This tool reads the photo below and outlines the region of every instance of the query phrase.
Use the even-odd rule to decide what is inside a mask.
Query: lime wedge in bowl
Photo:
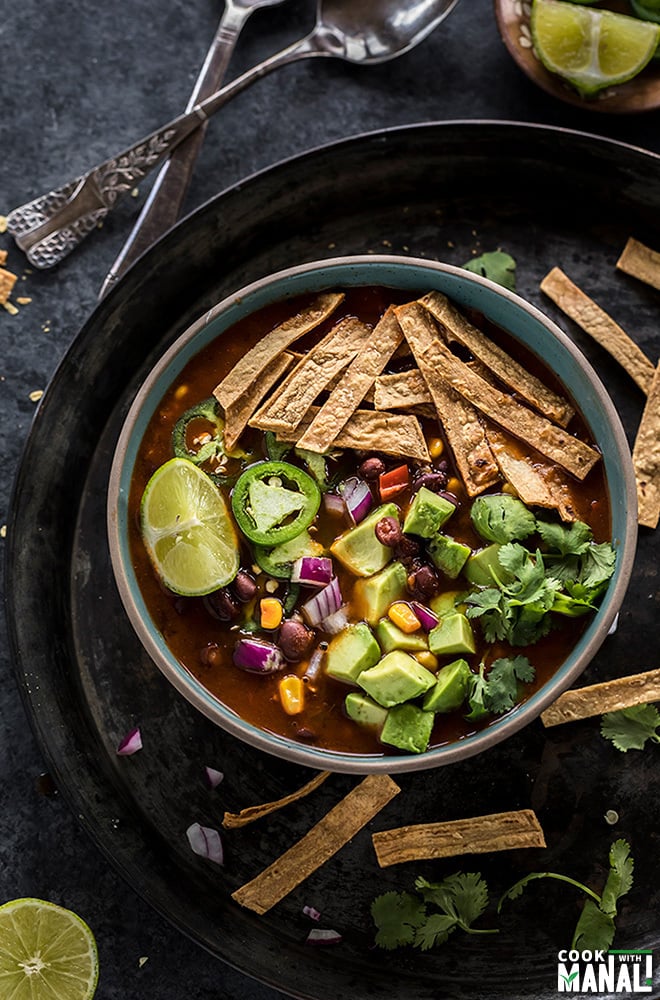
[[[594,9],[562,0],[533,0],[530,26],[535,50],[546,69],[563,77],[585,97],[592,96],[605,88],[626,82],[636,76],[648,63],[656,52],[660,38],[660,27],[652,22],[606,10]]]
[[[187,596],[201,596],[225,586],[234,579],[239,567],[239,553],[236,532],[223,497],[208,475],[186,459],[174,458],[158,468],[147,484],[142,498],[140,511],[141,533],[151,560],[163,584],[175,593]]]

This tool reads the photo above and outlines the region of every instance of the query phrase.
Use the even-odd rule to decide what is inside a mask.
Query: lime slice
[[[175,458],[158,468],[149,481],[142,497],[140,514],[142,537],[152,562],[164,585],[175,593],[187,596],[202,596],[226,585],[235,577],[239,567],[239,554],[237,536],[223,497],[211,479],[199,468],[185,459]]]
[[[660,35],[660,28],[653,23],[605,10],[596,10],[561,0],[534,0],[531,15],[531,31],[535,49],[542,63],[547,69],[560,75],[570,83],[584,96],[590,96],[609,86],[626,82],[638,74],[647,64],[655,53]]]
[[[0,905],[0,996],[15,1000],[91,1000],[95,992],[98,978],[98,955],[94,937],[88,926],[74,913],[52,903],[30,898],[22,898]]]

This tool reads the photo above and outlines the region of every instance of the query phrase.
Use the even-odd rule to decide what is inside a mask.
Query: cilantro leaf
[[[451,895],[461,928],[468,932],[477,933],[471,926],[484,912],[488,904],[488,892],[487,885],[479,873],[471,872],[466,873],[460,872],[445,878],[444,883]]]
[[[601,723],[601,735],[605,738],[610,740],[619,751],[626,752],[631,749],[643,749],[648,739],[660,744],[660,735],[657,730],[660,726],[660,714],[654,706],[646,704],[633,706],[608,713],[602,716]]]
[[[506,252],[499,251],[487,252],[470,260],[463,265],[465,269],[489,279],[514,292],[516,285],[515,277],[516,263],[514,258]]]
[[[416,930],[414,941],[414,945],[424,951],[428,950],[438,944],[444,943],[455,929],[457,925],[457,920],[452,916],[440,913],[436,913],[429,916],[425,924],[420,927]]]
[[[616,554],[610,543],[604,542],[597,544],[591,544],[582,557],[580,576],[578,582],[587,587],[594,587],[609,580],[615,570]]]
[[[423,902],[411,893],[399,893],[392,891],[381,895],[374,900],[371,907],[371,914],[378,929],[374,942],[380,947],[389,950],[414,942],[416,930],[426,922],[426,910]]]
[[[275,433],[271,431],[267,431],[264,436],[266,452],[269,459],[275,461],[281,460],[285,454],[291,450],[291,445],[277,440]]]
[[[632,886],[634,865],[633,860],[630,856],[630,846],[625,840],[619,839],[612,845],[609,855],[610,871],[602,894],[601,909],[613,918],[617,912],[616,903],[622,896],[627,894]]]
[[[557,552],[563,555],[581,555],[586,551],[593,537],[592,529],[585,523],[580,521],[573,522],[570,527],[541,520],[537,520],[537,531],[551,552]]]
[[[517,656],[513,658],[499,658],[493,662],[487,678],[486,705],[493,713],[500,714],[512,708],[517,700],[518,688],[518,681],[529,683],[535,678],[535,672],[526,656]]]
[[[475,529],[483,539],[493,542],[503,543],[526,538],[536,530],[536,518],[520,499],[508,494],[488,494],[476,498],[472,505],[470,516]]]
[[[602,910],[591,900],[587,900],[577,923],[570,948],[581,950],[608,950],[613,941],[615,932],[615,925],[613,917]]]
[[[469,721],[476,721],[486,716],[490,711],[486,703],[486,697],[488,689],[488,682],[485,676],[485,664],[482,662],[480,666],[479,674],[473,674],[470,679],[470,686],[468,692],[468,704],[470,708],[470,712],[464,717]]]

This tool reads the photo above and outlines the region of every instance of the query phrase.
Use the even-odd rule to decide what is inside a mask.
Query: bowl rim
[[[582,674],[608,634],[623,601],[632,572],[637,538],[637,499],[634,473],[626,435],[613,402],[599,377],[582,352],[551,318],[518,294],[461,267],[434,260],[391,254],[358,254],[310,261],[272,272],[232,292],[188,326],[159,358],[139,387],[124,420],[115,448],[108,484],[107,509],[107,531],[114,578],[127,616],[146,653],[177,691],[202,714],[231,735],[271,755],[316,769],[356,774],[409,772],[450,764],[482,752],[499,743],[529,724]],[[339,269],[372,267],[423,270],[451,275],[473,284],[482,285],[526,314],[557,340],[593,388],[608,426],[612,446],[624,480],[625,529],[620,536],[615,574],[598,611],[569,656],[546,683],[519,707],[474,734],[414,755],[353,754],[304,745],[258,727],[246,721],[214,695],[170,652],[141,602],[140,590],[128,555],[128,542],[121,511],[127,500],[126,479],[130,486],[133,464],[127,473],[127,458],[131,444],[137,449],[135,430],[146,402],[154,399],[154,410],[163,394],[154,395],[154,389],[184,350],[214,321],[269,291],[279,289],[267,302],[281,301],[287,294],[283,287],[290,281],[321,273],[323,282],[312,290],[341,286],[343,281],[331,278]],[[236,317],[210,338],[209,343],[239,321]],[[242,315],[248,315],[267,303],[256,303]],[[383,284],[367,278],[355,285]],[[305,294],[298,289],[289,295]]]

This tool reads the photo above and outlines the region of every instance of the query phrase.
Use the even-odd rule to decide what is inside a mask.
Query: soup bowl
[[[539,310],[515,294],[485,278],[452,265],[411,258],[373,255],[332,259],[302,264],[266,277],[230,295],[195,322],[159,360],[139,390],[127,416],[116,447],[108,491],[108,532],[114,575],[126,613],[148,655],[180,694],[223,730],[267,753],[318,769],[356,773],[413,771],[448,764],[487,750],[530,723],[579,677],[607,636],[621,604],[631,574],[637,535],[635,482],[626,437],[613,404],[593,369],[568,337]],[[151,610],[135,564],[135,500],[131,508],[131,491],[141,444],[168,390],[180,380],[197,355],[217,341],[224,353],[224,337],[232,338],[232,330],[259,311],[328,290],[345,290],[347,294],[359,289],[387,289],[401,303],[433,290],[444,294],[460,309],[473,310],[507,335],[508,341],[554,374],[580,414],[590,438],[600,453],[611,514],[611,543],[616,553],[615,569],[597,611],[591,615],[569,652],[561,657],[553,671],[512,710],[493,717],[485,725],[419,752],[400,752],[384,746],[373,751],[329,748],[306,740],[306,733],[293,738],[245,718],[204,684],[203,671],[190,669],[172,650]],[[245,673],[245,684],[259,685],[262,679]],[[241,345],[227,341],[227,348],[240,357]],[[230,659],[225,669],[236,671]]]

